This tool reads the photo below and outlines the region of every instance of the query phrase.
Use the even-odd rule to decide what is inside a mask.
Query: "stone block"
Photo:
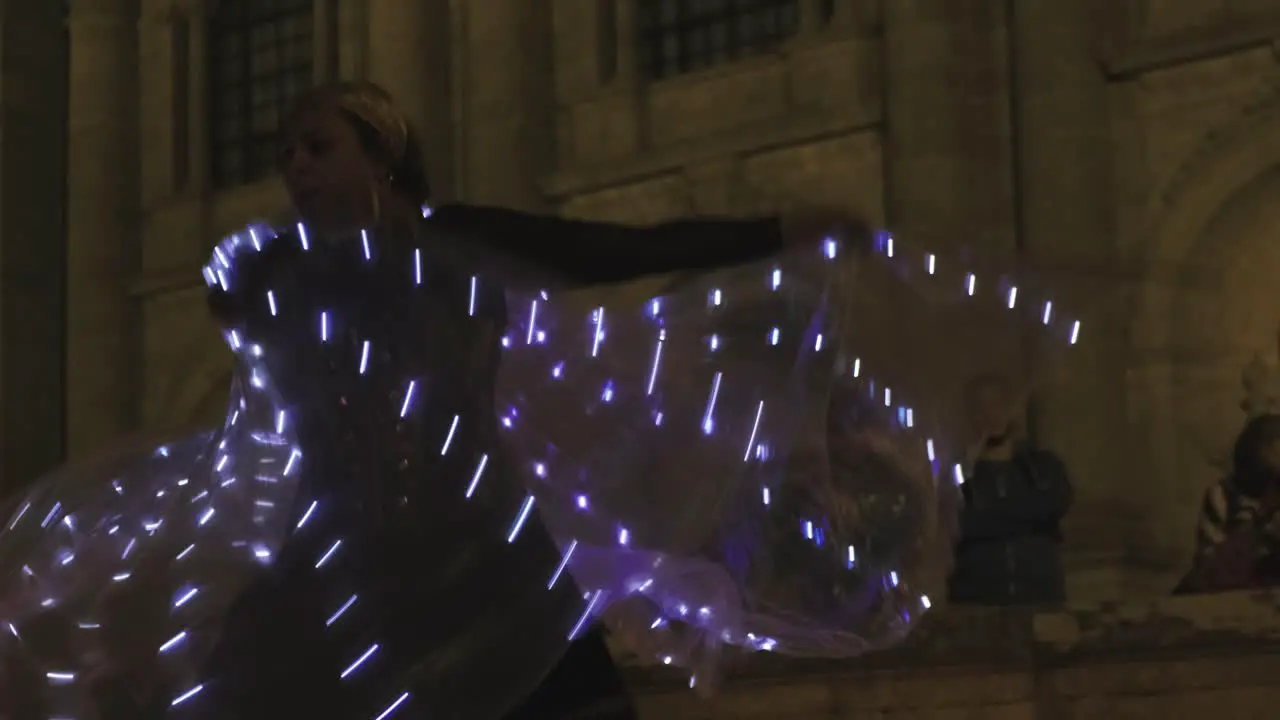
[[[1227,718],[1264,718],[1256,713],[1280,694],[1273,686],[1280,659],[1272,654],[1276,641],[1276,595],[1243,593],[1132,603],[1103,603],[1041,614],[1019,609],[942,610],[935,614],[899,649],[858,660],[834,662],[801,661],[754,655],[711,701],[696,699],[692,692],[674,690],[682,679],[674,672],[635,670],[632,687],[651,717],[929,718],[1032,719],[1196,717],[1209,714],[1217,702]]]
[[[833,42],[819,42],[797,46],[787,56],[788,76],[787,80],[790,99],[798,112],[839,112],[852,107],[874,107],[880,104],[878,53],[881,49],[879,42],[864,38],[851,38]]]
[[[675,175],[661,177],[579,195],[561,205],[561,212],[566,216],[587,219],[637,223],[651,223],[686,215],[692,210],[692,199],[684,179]]]
[[[641,121],[637,112],[638,100],[633,92],[610,92],[561,108],[561,121],[567,124],[567,135],[562,143],[560,163],[563,167],[591,166],[607,162],[612,159],[633,157],[638,152],[641,139]]]
[[[737,67],[667,80],[649,87],[646,119],[653,144],[661,146],[781,119],[788,110],[785,65],[765,59],[757,59]]]

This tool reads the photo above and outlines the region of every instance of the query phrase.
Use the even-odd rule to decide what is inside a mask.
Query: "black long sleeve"
[[[761,260],[783,248],[782,230],[777,219],[730,219],[712,218],[684,220],[643,227],[581,221],[531,214],[499,208],[453,205],[436,209],[428,225],[457,239],[560,278],[565,284],[581,286],[627,281],[650,275],[684,271],[710,270]]]
[[[455,243],[454,259],[478,269],[496,269],[509,282],[530,281],[537,286],[552,285],[578,287],[629,281],[647,276],[676,272],[711,270],[759,261],[779,251],[783,245],[782,231],[777,218],[745,219],[707,218],[675,221],[651,226],[633,226],[573,220],[490,207],[450,205],[437,208],[426,222],[428,230]],[[227,324],[244,317],[246,294],[255,296],[274,268],[299,255],[294,243],[271,242],[261,254],[237,258],[237,286],[230,293],[215,288],[209,294],[209,305],[215,317]]]

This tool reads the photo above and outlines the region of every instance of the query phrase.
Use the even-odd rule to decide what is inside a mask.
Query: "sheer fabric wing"
[[[287,505],[296,489],[288,473],[295,454],[289,433],[277,427],[272,401],[259,389],[253,370],[245,369],[234,381],[226,427],[160,445],[128,448],[93,463],[62,468],[36,482],[0,533],[0,614],[6,631],[0,639],[5,692],[0,693],[0,709],[21,718],[23,709],[52,717],[78,717],[99,705],[104,691],[119,677],[145,678],[166,689],[169,704],[179,705],[200,694],[199,668],[218,636],[219,622],[229,605],[271,557],[285,536],[285,519],[278,509]]]
[[[1054,381],[1071,347],[1080,340],[1081,324],[1050,292],[1049,282],[1017,257],[1003,256],[957,245],[945,252],[882,233],[875,239],[874,250],[859,277],[859,289],[849,295],[850,305],[859,322],[850,325],[846,340],[854,375],[879,392],[887,403],[898,407],[917,403],[914,425],[933,437],[937,457],[944,462],[962,464],[978,439],[966,422],[964,392],[968,381],[979,376],[997,376],[1025,397],[1045,383]]]
[[[828,409],[838,388],[843,304],[836,297],[844,265],[837,242],[823,242],[770,262],[676,281],[661,296],[643,303],[605,303],[587,312],[580,323],[563,319],[555,297],[542,309],[537,299],[527,300],[500,381],[500,396],[508,408],[513,440],[527,463],[543,516],[565,546],[566,567],[580,584],[599,593],[600,609],[625,603],[624,616],[640,613],[657,634],[671,621],[691,627],[653,645],[665,661],[694,665],[721,643],[800,654],[856,654],[896,639],[901,627],[858,627],[876,613],[863,606],[919,605],[919,595],[886,603],[876,568],[863,569],[853,538],[832,515],[835,495],[827,452]],[[839,403],[853,402],[864,410],[862,422],[890,456],[906,458],[913,439],[855,394]],[[904,474],[903,483],[933,493],[928,466],[918,460],[887,472]]]
[[[654,282],[573,296],[510,298],[514,323],[499,384],[499,408],[546,522],[564,548],[564,569],[593,594],[594,608],[632,650],[703,673],[713,670],[722,646],[813,656],[853,656],[899,641],[942,589],[949,569],[959,498],[953,478],[969,443],[953,400],[967,375],[1022,348],[1031,321],[1008,310],[1007,293],[988,302],[948,302],[952,294],[968,300],[966,275],[942,275],[937,257],[905,254],[882,237],[876,254],[850,264],[840,243],[825,239],[765,263],[669,282],[651,299],[637,296],[655,289]],[[981,352],[952,352],[944,341],[960,319],[982,334]],[[1040,328],[1061,333],[1063,326],[1035,315]]]

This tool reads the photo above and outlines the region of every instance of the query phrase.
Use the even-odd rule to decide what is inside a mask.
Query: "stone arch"
[[[1276,155],[1272,166],[1228,198],[1202,229],[1199,237],[1187,256],[1187,267],[1169,298],[1165,355],[1172,359],[1173,417],[1180,420],[1179,435],[1186,438],[1175,446],[1206,453],[1225,447],[1243,417],[1239,407],[1241,396],[1240,373],[1248,361],[1260,352],[1272,355],[1280,320],[1280,258],[1280,157]],[[1211,445],[1196,448],[1196,438]]]
[[[1158,217],[1150,227],[1143,247],[1148,270],[1146,288],[1150,292],[1154,273],[1189,259],[1211,220],[1230,199],[1280,161],[1280,95],[1274,94],[1246,108],[1234,122],[1209,134],[1174,174],[1154,209]],[[1153,310],[1150,294],[1145,292],[1137,307],[1140,321],[1144,310]]]
[[[1145,532],[1148,548],[1169,553],[1170,561],[1184,562],[1200,491],[1217,473],[1209,459],[1216,445],[1225,444],[1242,416],[1235,407],[1240,399],[1239,374],[1250,353],[1273,345],[1280,319],[1280,293],[1270,320],[1255,313],[1258,293],[1280,284],[1266,278],[1280,272],[1280,157],[1280,97],[1274,96],[1247,109],[1234,123],[1206,137],[1199,149],[1188,158],[1154,208],[1155,216],[1143,247],[1144,273],[1135,297],[1129,388],[1131,420],[1147,444],[1146,473],[1153,479],[1141,492],[1149,502]]]

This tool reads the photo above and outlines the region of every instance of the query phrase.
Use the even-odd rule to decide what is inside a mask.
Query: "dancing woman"
[[[501,263],[501,273],[546,284],[577,286],[620,281],[644,275],[758,259],[781,248],[781,228],[771,222],[689,222],[645,231],[532,216],[505,210],[450,206],[439,208],[424,222],[421,209],[430,199],[421,152],[405,120],[386,95],[371,85],[343,85],[319,89],[302,98],[286,125],[281,167],[288,194],[316,244],[347,242],[363,228],[377,227],[379,237],[410,245],[428,233],[444,233],[477,250],[475,261],[487,270]],[[408,450],[416,460],[408,473],[395,471],[407,453],[403,445],[369,440],[360,430],[377,419],[362,413],[366,398],[346,397],[336,403],[348,413],[335,419],[316,412],[315,426],[299,430],[317,446],[331,448],[332,457],[310,461],[369,531],[371,558],[398,558],[372,573],[422,576],[388,598],[410,617],[421,612],[504,616],[523,585],[535,582],[514,571],[503,580],[493,569],[495,563],[539,573],[556,551],[533,518],[520,560],[495,558],[510,552],[499,529],[479,529],[508,519],[481,512],[453,514],[460,527],[420,529],[412,500],[398,509],[408,493],[396,483],[424,486],[422,479],[441,472],[436,459]],[[282,626],[283,617],[299,620],[298,637],[306,637],[307,582],[290,576],[290,564],[282,559],[261,591],[250,592],[232,616],[212,672],[233,688],[241,716],[279,717],[304,697],[318,703],[308,716],[342,707],[337,658],[326,664],[323,651],[299,655],[297,643]],[[500,289],[486,287],[475,319],[460,313],[423,333],[426,346],[412,348],[447,366],[457,404],[491,408],[492,384],[500,350],[498,339],[507,319]],[[547,681],[507,717],[634,717],[599,630],[578,640]],[[277,242],[265,252],[254,278],[241,285],[243,295],[215,290],[209,301],[216,317],[234,327],[253,312],[243,298],[261,296],[269,280],[304,260],[296,244]],[[458,631],[406,644],[402,653],[444,658],[451,654],[508,653],[509,637],[475,637],[475,630],[503,626],[498,621],[459,624]],[[440,295],[435,301],[457,306],[468,289],[465,278],[442,270],[425,285]],[[436,553],[453,542],[459,556],[405,571],[412,556]],[[305,354],[278,372],[313,381],[328,368],[308,368]],[[423,427],[449,421],[455,403],[438,402],[443,416]],[[384,297],[377,311],[393,315],[401,310]],[[398,514],[394,530],[373,530]],[[484,695],[484,680],[476,678],[477,698]],[[312,624],[327,608],[313,608]],[[419,502],[449,502],[440,495]],[[586,712],[612,703],[615,709]],[[563,603],[578,593],[565,590]],[[254,647],[236,645],[240,638]]]
[[[933,439],[916,426],[917,413],[840,351],[844,248],[872,246],[862,229],[838,212],[755,220],[689,220],[640,229],[457,205],[422,210],[430,197],[419,145],[386,92],[368,84],[341,84],[309,92],[285,121],[281,170],[299,224],[283,232],[253,227],[222,242],[206,272],[210,309],[238,360],[225,428],[132,455],[89,472],[66,468],[39,482],[0,534],[0,659],[25,692],[0,698],[0,713],[16,717],[367,718],[627,718],[635,715],[594,620],[603,616],[634,648],[708,678],[723,646],[841,658],[893,645],[930,606],[929,588],[948,557]],[[679,289],[642,303],[604,303],[580,318],[560,291],[585,290],[597,306],[598,287],[680,272]],[[887,246],[884,256],[908,260],[899,273],[972,295],[973,273]],[[859,501],[895,497],[887,515]],[[886,345],[889,369],[902,356]],[[1046,305],[1035,321],[1052,326]]]
[[[784,248],[784,226],[779,220],[687,220],[644,229],[580,222],[487,208],[444,206],[422,218],[430,196],[421,151],[407,122],[384,92],[368,83],[322,87],[301,98],[285,125],[280,169],[304,237],[277,237],[262,252],[239,261],[233,284],[211,290],[208,306],[226,330],[259,339],[275,353],[266,361],[292,414],[307,466],[302,497],[324,499],[322,522],[342,529],[352,586],[375,598],[376,618],[362,618],[359,633],[385,637],[359,683],[351,681],[342,651],[360,638],[325,638],[337,600],[313,571],[327,541],[298,533],[232,606],[205,670],[207,703],[199,718],[370,717],[406,668],[440,690],[428,706],[434,717],[627,718],[635,715],[599,630],[585,631],[546,678],[568,609],[581,606],[581,592],[567,581],[548,593],[542,574],[557,561],[557,550],[534,513],[517,543],[507,542],[508,509],[523,492],[501,453],[491,458],[484,487],[465,503],[441,478],[470,474],[458,463],[494,445],[493,385],[507,319],[502,286],[469,284],[462,267],[519,287],[577,288],[670,272],[708,270],[767,258]],[[315,353],[310,321],[283,321],[290,311],[262,301],[272,289],[310,309],[328,303],[360,308],[360,337],[335,326],[333,343],[372,342],[384,351],[372,360],[394,368],[356,383],[363,370],[333,354]],[[370,233],[384,258],[409,258],[440,237],[421,278],[427,294],[410,298],[378,271],[352,275],[351,268],[367,260]],[[102,706],[121,718],[168,710],[142,679],[124,673],[101,685]],[[379,380],[429,373],[431,400],[412,423],[396,416],[387,400],[401,390]],[[447,456],[431,451],[461,413],[489,421],[459,438]],[[809,240],[819,228],[837,230],[843,217],[804,217],[786,229]],[[402,338],[403,315],[420,317],[421,333]],[[474,658],[493,658],[487,673],[477,674]],[[529,695],[512,709],[510,695]]]

